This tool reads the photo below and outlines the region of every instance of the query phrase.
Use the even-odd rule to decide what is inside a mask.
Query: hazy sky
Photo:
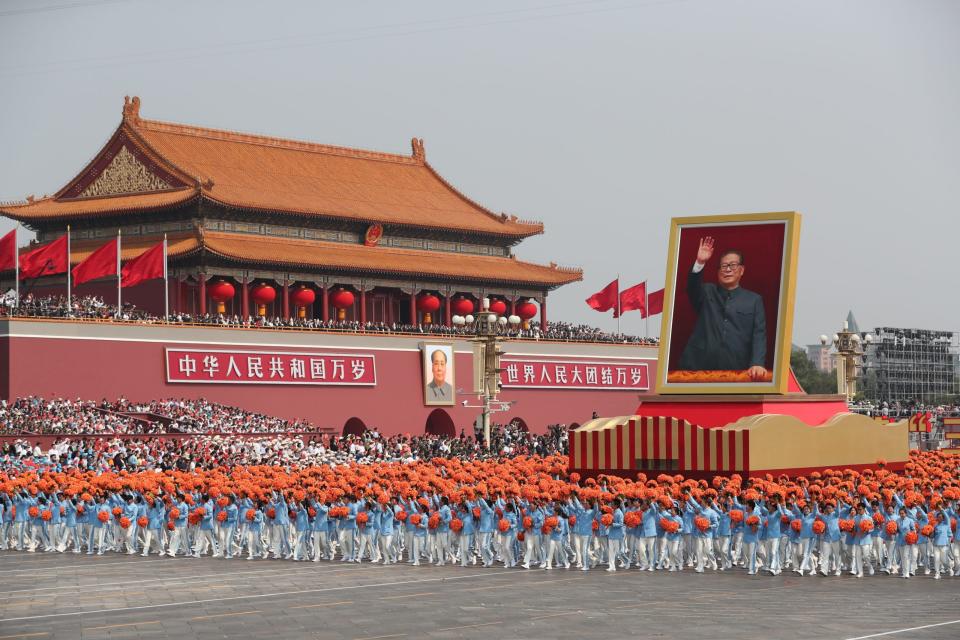
[[[884,325],[960,330],[956,256],[960,222],[960,0],[640,0],[457,2],[250,2],[235,0],[2,0],[0,15],[0,200],[53,193],[79,172],[119,124],[123,95],[140,95],[143,117],[409,154],[411,136],[423,137],[430,164],[466,194],[494,210],[545,221],[547,232],[518,246],[520,258],[584,267],[585,280],[553,293],[549,316],[614,328],[616,322],[589,309],[583,300],[620,273],[624,287],[643,280],[662,287],[670,216],[797,209],[803,216],[794,341],[804,344],[836,329],[852,308],[862,328]],[[624,331],[643,333],[643,322],[634,312],[623,319]]]

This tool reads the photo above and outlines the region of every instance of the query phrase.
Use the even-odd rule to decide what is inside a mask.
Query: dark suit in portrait
[[[760,294],[738,287],[728,290],[711,283],[703,283],[702,271],[693,270],[688,272],[686,289],[691,304],[697,314],[697,319],[692,333],[680,358],[679,368],[685,370],[746,370],[753,366],[766,367],[766,331],[764,306]]]

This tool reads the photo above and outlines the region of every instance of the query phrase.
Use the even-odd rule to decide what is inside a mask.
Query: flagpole
[[[649,319],[650,315],[649,304],[649,291],[646,281],[644,288],[645,296],[644,306],[645,320],[645,338],[650,338],[649,325]]]
[[[620,335],[620,325],[621,307],[619,287],[619,274],[618,272],[617,281],[617,334]]]
[[[14,231],[14,252],[15,274],[15,292],[16,298],[15,307],[18,311],[20,302],[19,293],[19,261],[18,238],[18,232],[20,225],[18,221]]]
[[[122,316],[122,293],[121,270],[121,231],[118,227],[116,264],[118,304],[117,305],[117,317],[119,320]]]
[[[71,281],[71,259],[70,225],[67,225],[67,237],[66,260],[67,284],[67,316],[69,317],[72,312],[72,307],[71,290],[72,286]]]
[[[168,278],[167,255],[167,234],[164,234],[163,243],[163,252],[164,264],[163,268],[164,286],[165,321],[169,321],[169,295]]]

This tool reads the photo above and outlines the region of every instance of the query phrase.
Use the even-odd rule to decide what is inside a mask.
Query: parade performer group
[[[119,553],[176,557],[396,563],[550,569],[674,571],[725,571],[743,568],[747,574],[843,575],[960,576],[960,473],[960,456],[916,451],[902,473],[890,472],[880,460],[875,469],[827,471],[803,477],[715,477],[711,483],[664,474],[651,478],[639,473],[635,481],[606,475],[581,483],[577,473],[567,474],[565,457],[521,457],[497,461],[435,460],[410,464],[389,463],[294,469],[248,466],[187,472],[92,472],[76,468],[8,466],[0,475],[0,548],[26,552]]]

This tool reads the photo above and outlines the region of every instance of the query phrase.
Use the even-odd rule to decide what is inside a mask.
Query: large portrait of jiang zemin
[[[795,212],[679,218],[673,218],[671,225],[657,383],[657,393],[787,393],[800,218]]]

